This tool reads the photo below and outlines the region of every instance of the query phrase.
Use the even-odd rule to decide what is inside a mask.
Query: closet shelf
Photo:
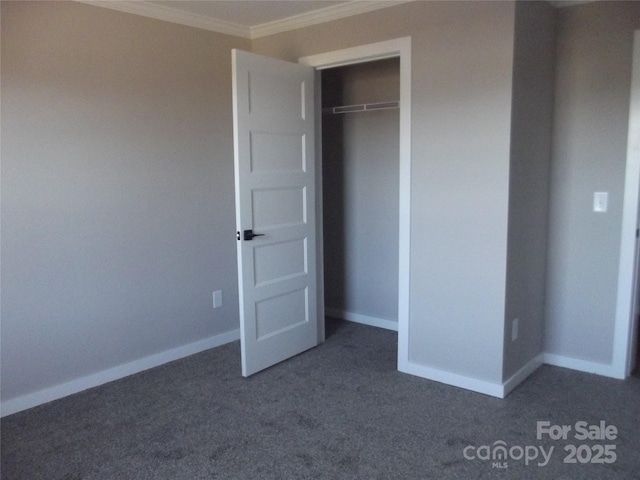
[[[399,101],[390,101],[388,102],[381,102],[362,104],[346,105],[324,108],[321,112],[326,115],[331,114],[342,114],[377,110],[394,109],[399,108]]]

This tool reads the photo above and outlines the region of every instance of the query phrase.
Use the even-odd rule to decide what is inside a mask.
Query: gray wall
[[[542,236],[526,237],[534,228],[521,224],[520,207],[533,205],[541,228],[542,197],[524,181],[531,176],[544,184],[543,157],[525,161],[527,144],[543,149],[544,129],[535,127],[536,138],[523,135],[528,118],[544,118],[544,109],[519,96],[528,85],[542,87],[544,74],[531,81],[521,61],[530,53],[524,42],[533,34],[519,23],[534,12],[507,2],[416,2],[250,41],[75,3],[1,2],[2,13],[2,401],[237,328],[237,280],[235,267],[230,49],[236,47],[295,61],[300,57],[410,35],[412,39],[412,254],[409,358],[413,363],[499,383],[537,351],[540,331],[538,303],[521,300],[530,287],[539,295],[540,266],[531,277],[521,273],[532,266],[524,246],[542,247]],[[546,352],[603,363],[611,361],[631,68],[632,31],[640,26],[640,2],[599,2],[559,10],[551,178],[544,347]],[[504,342],[514,315],[526,317],[521,326],[523,353]],[[610,191],[610,213],[597,215],[591,212],[593,191]],[[211,310],[211,290],[223,289],[225,307]]]
[[[2,359],[2,397],[3,401],[238,328],[237,283],[235,260],[230,48],[250,48],[246,40],[71,2],[2,2]],[[224,291],[224,307],[212,310],[212,290]]]
[[[329,308],[393,321],[397,321],[398,292],[399,126],[399,109],[323,116],[323,185],[325,305]],[[399,59],[391,59],[322,71],[323,104],[333,106],[399,100]]]
[[[545,278],[549,184],[553,106],[555,35],[555,9],[546,2],[518,2],[516,9],[516,26],[515,30],[509,200],[508,260],[507,266],[504,349],[505,353],[503,380],[507,379],[543,351]],[[517,340],[512,341],[512,323],[517,318],[519,323]]]
[[[558,21],[556,94],[554,126],[546,315],[545,351],[549,353],[609,365],[612,359],[624,179],[629,108],[633,37],[633,30],[640,27],[640,2],[598,2],[559,10]],[[594,191],[609,191],[609,213],[595,213],[591,210]]]
[[[357,16],[253,40],[253,51],[294,61],[303,56],[407,36],[412,36],[412,181],[410,331],[409,360],[414,363],[497,383],[502,383],[511,119],[511,99],[515,5],[507,2],[415,2]]]

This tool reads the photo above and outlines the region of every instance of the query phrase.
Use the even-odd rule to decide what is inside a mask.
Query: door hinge
[[[636,231],[636,235],[635,233],[636,238],[640,238],[640,228],[637,228]]]

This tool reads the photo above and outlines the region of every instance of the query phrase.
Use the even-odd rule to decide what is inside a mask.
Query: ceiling
[[[305,0],[185,0],[149,1],[77,0],[85,3],[196,27],[248,38],[254,38],[362,13],[403,3],[411,0],[353,0],[343,1]]]
[[[407,2],[412,0],[348,0],[336,1],[314,0],[156,0],[152,1],[134,0],[125,1],[115,0],[76,0],[81,2],[190,26],[219,32],[251,39],[375,10]],[[588,2],[593,0],[551,0],[550,3],[556,7],[563,7]]]

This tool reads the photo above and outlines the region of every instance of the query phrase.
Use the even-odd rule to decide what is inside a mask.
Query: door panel
[[[254,256],[255,286],[261,286],[272,282],[307,274],[306,249],[306,239],[302,238],[268,245],[260,246],[254,248]]]
[[[251,132],[250,136],[251,140],[251,152],[252,172],[263,173],[304,173],[306,169],[305,160],[305,135],[297,133],[275,132]]]
[[[304,200],[306,195],[306,191],[305,187],[289,187],[291,188],[268,189],[255,189],[252,193],[253,223],[255,229],[259,229],[301,225],[305,222],[305,215]],[[271,204],[277,204],[281,207],[277,209],[267,208]]]
[[[233,50],[233,88],[236,202],[236,219],[238,234],[238,258],[242,363],[243,376],[250,375],[317,345],[317,323],[314,133],[314,73],[312,68],[244,52]],[[250,240],[243,239],[245,229],[260,235]]]

